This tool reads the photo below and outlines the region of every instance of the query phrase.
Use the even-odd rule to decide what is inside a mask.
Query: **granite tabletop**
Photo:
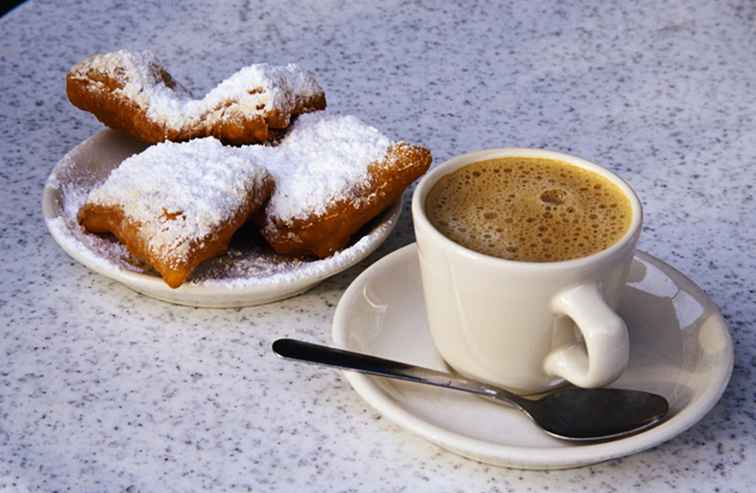
[[[0,19],[0,337],[0,491],[491,491],[756,491],[756,319],[756,216],[754,212],[756,165],[756,6],[751,1],[525,2],[359,2],[197,1],[101,2],[30,0]],[[732,380],[720,403],[695,427],[653,450],[595,466],[558,472],[517,471],[488,466],[452,455],[383,420],[355,394],[337,371],[280,362],[268,350],[273,339],[288,336],[328,343],[334,308],[346,286],[373,261],[414,240],[407,210],[393,236],[369,259],[301,296],[261,307],[224,310],[179,307],[146,298],[83,267],[68,257],[48,235],[40,210],[41,190],[52,167],[65,152],[102,127],[90,116],[67,104],[63,74],[86,54],[123,48],[155,50],[184,84],[201,93],[243,65],[258,61],[296,61],[317,72],[333,109],[356,114],[391,135],[430,146],[436,163],[465,151],[504,145],[543,147],[579,155],[618,171],[642,196],[647,215],[640,246],[692,277],[720,306],[735,339],[736,361]]]

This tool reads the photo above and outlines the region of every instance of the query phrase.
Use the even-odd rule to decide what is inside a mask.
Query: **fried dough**
[[[274,187],[274,181],[265,169],[230,151],[214,138],[205,138],[183,143],[164,143],[156,145],[122,162],[101,185],[91,191],[79,213],[79,222],[90,233],[112,233],[136,257],[151,265],[171,288],[179,287],[202,261],[225,253],[234,232],[247,221],[251,214],[267,201]]]
[[[253,216],[254,220],[261,228],[261,234],[277,253],[296,256],[311,255],[324,258],[345,247],[352,235],[368,222],[398,200],[407,186],[429,168],[431,161],[431,152],[423,147],[402,142],[392,142],[375,129],[363,123],[355,117],[331,115],[325,111],[301,116],[277,147],[245,146],[239,151],[254,154],[256,161],[264,165],[276,179],[276,188],[268,205]]]
[[[259,64],[249,66],[232,75],[201,99],[193,99],[188,91],[178,84],[150,52],[120,51],[90,56],[73,67],[67,75],[66,83],[68,99],[77,107],[92,114],[109,127],[126,131],[134,137],[145,142],[184,141],[211,135],[228,144],[245,144],[266,142],[274,138],[299,114],[324,109],[326,105],[325,95],[314,75],[293,64],[282,66]]]
[[[397,143],[388,150],[384,159],[369,166],[367,180],[349,189],[343,198],[338,198],[330,202],[325,212],[300,219],[296,218],[286,221],[274,215],[255,214],[255,219],[262,227],[262,235],[277,253],[296,256],[309,255],[325,258],[346,246],[353,234],[391,205],[400,199],[404,190],[418,177],[426,172],[431,162],[431,152],[424,147],[405,143]]]

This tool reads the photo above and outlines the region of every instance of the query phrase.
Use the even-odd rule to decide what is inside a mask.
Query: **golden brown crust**
[[[175,142],[210,136],[216,137],[224,143],[238,145],[267,142],[275,137],[274,129],[286,129],[293,118],[303,113],[325,109],[326,101],[324,92],[307,97],[298,97],[294,108],[285,112],[274,109],[262,114],[233,111],[232,118],[205,118],[193,125],[178,129],[167,126],[150,118],[145,109],[119,90],[123,88],[123,82],[101,71],[91,68],[83,74],[79,70],[69,72],[66,79],[66,90],[68,98],[73,105],[92,114],[108,127],[125,131],[134,137],[147,143],[157,143],[167,140]],[[173,88],[177,86],[176,82],[162,66],[154,66],[157,77],[167,86]],[[227,109],[222,105],[211,110],[208,114]]]
[[[354,233],[392,204],[399,200],[404,190],[418,177],[426,172],[432,160],[430,151],[422,146],[400,143],[391,147],[382,163],[372,164],[369,169],[369,177],[368,182],[349,192],[350,197],[358,196],[358,200],[344,198],[336,201],[322,214],[304,219],[298,219],[288,222],[267,215],[263,209],[253,216],[256,223],[261,226],[263,236],[275,251],[280,254],[301,256],[310,255],[324,258],[343,248]]]
[[[268,177],[263,181],[263,185],[250,194],[249,200],[225,223],[220,226],[210,234],[200,239],[192,241],[189,247],[189,252],[185,256],[165,259],[152,254],[149,247],[149,238],[145,238],[141,233],[141,224],[127,217],[120,206],[108,206],[86,203],[79,212],[79,221],[89,233],[111,233],[123,244],[134,257],[144,261],[156,270],[170,287],[175,288],[184,283],[194,269],[204,261],[225,253],[233,235],[248,219],[253,213],[265,204],[274,189],[273,178]]]

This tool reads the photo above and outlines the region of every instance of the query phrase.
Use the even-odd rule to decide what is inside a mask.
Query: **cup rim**
[[[640,229],[643,213],[641,203],[635,192],[625,180],[613,172],[599,165],[581,158],[560,152],[536,148],[508,147],[501,147],[474,151],[455,156],[432,168],[420,181],[414,191],[411,204],[413,220],[430,233],[434,241],[439,241],[460,254],[478,261],[514,268],[553,270],[580,267],[605,259],[633,244]],[[540,262],[513,260],[488,255],[468,248],[446,237],[432,225],[425,212],[425,200],[431,188],[444,176],[462,167],[476,162],[500,157],[529,157],[559,160],[597,173],[609,180],[620,188],[629,200],[632,214],[630,226],[621,238],[607,248],[587,256],[572,259],[548,262]]]

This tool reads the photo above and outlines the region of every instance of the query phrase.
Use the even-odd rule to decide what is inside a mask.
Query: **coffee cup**
[[[412,211],[429,326],[435,346],[445,361],[461,375],[525,394],[544,392],[568,382],[586,388],[605,386],[618,378],[628,364],[629,338],[627,326],[617,312],[620,293],[626,281],[641,228],[642,214],[640,202],[628,184],[609,170],[580,158],[547,150],[516,148],[500,148],[474,152],[455,157],[433,168],[418,184],[412,199]],[[593,174],[613,185],[626,200],[627,220],[617,239],[606,247],[582,257],[550,261],[527,261],[502,258],[464,246],[443,233],[430,221],[426,204],[430,193],[444,177],[475,163],[504,158],[549,160]]]

